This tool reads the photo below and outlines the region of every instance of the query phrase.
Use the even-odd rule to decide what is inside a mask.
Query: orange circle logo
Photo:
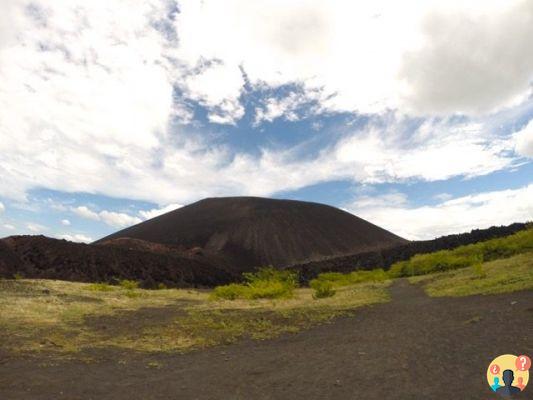
[[[488,366],[486,375],[488,384],[493,391],[505,397],[511,398],[525,390],[529,380],[529,369],[531,366],[531,359],[525,355],[518,356],[509,354],[505,354],[497,357]]]

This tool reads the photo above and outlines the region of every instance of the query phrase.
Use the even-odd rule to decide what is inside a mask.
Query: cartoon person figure
[[[494,377],[494,382],[492,386],[491,384],[491,387],[495,393],[497,390],[497,389],[501,387],[499,383],[499,377]]]
[[[503,386],[497,389],[496,392],[497,393],[503,396],[511,396],[515,394],[521,393],[521,389],[518,387],[512,386],[512,384],[514,380],[514,374],[512,370],[508,369],[503,371],[503,379],[505,386]]]
[[[525,389],[525,385],[523,383],[523,377],[518,377],[518,382],[516,386],[522,391]]]

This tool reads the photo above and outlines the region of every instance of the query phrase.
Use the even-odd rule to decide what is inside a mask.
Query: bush
[[[131,280],[124,279],[119,281],[119,286],[123,288],[124,289],[130,290],[137,289],[139,286],[139,282],[132,280]]]
[[[485,278],[487,275],[483,267],[483,264],[481,263],[477,263],[472,266],[474,273],[474,274],[477,279]]]
[[[93,283],[88,286],[87,289],[93,291],[101,291],[103,292],[110,291],[114,290],[114,287],[108,284],[104,283]]]
[[[232,284],[216,287],[211,296],[216,299],[222,299],[233,300],[241,298],[244,299],[254,299],[267,298],[271,299],[280,298],[288,298],[292,296],[294,290],[298,285],[298,277],[296,273],[291,271],[276,270],[272,267],[260,268],[257,272],[251,273],[243,273],[246,282],[243,284]]]
[[[226,285],[220,286],[215,287],[211,297],[218,299],[234,300],[240,298],[246,298],[245,293],[247,289],[246,285],[238,284],[230,284]]]
[[[333,287],[346,286],[364,282],[379,282],[388,279],[387,273],[382,269],[377,269],[373,270],[365,270],[355,271],[346,274],[335,272],[331,272],[319,274],[318,277],[310,282],[310,286],[314,288],[319,282],[328,283]]]
[[[261,268],[257,271],[252,273],[243,273],[243,276],[247,282],[251,285],[261,282],[281,282],[294,287],[297,287],[298,281],[298,277],[297,273],[287,270],[278,270],[271,266],[267,267]]]
[[[313,280],[310,284],[311,286],[315,291],[314,295],[313,293],[313,298],[316,299],[331,297],[335,295],[336,293],[331,282],[315,280]]]
[[[506,258],[516,254],[533,251],[533,229],[528,229],[516,233],[507,237],[494,239],[474,244],[459,247],[452,250],[444,250],[426,254],[419,254],[412,257],[407,261],[398,262],[392,265],[389,271],[390,277],[400,277],[426,274],[468,267],[473,267],[484,262],[502,258]]]

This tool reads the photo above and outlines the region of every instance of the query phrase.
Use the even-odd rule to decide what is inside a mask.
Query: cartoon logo
[[[509,354],[505,354],[497,357],[490,364],[487,370],[487,381],[492,390],[504,397],[512,398],[524,391],[528,383],[529,377],[529,370],[531,366],[531,360],[528,356],[524,355],[517,356]]]

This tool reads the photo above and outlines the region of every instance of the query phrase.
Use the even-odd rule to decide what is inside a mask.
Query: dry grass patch
[[[444,296],[464,296],[481,294],[483,295],[505,293],[523,290],[533,290],[533,253],[529,252],[504,259],[488,262],[468,268],[465,268],[439,273],[412,277],[408,278],[411,283],[421,284],[428,295],[437,297]]]
[[[343,315],[360,306],[388,301],[387,282],[358,284],[337,289],[335,297],[313,300],[313,290],[308,288],[295,289],[292,297],[287,299],[227,300],[212,300],[211,291],[178,289],[147,290],[104,285],[45,280],[2,280],[0,286],[0,345],[3,349],[14,352],[49,352],[55,354],[75,354],[83,350],[111,347],[127,350],[156,352],[165,351],[180,351],[236,341],[241,338],[265,339],[289,332],[296,332],[318,323],[325,322],[336,316]]]

